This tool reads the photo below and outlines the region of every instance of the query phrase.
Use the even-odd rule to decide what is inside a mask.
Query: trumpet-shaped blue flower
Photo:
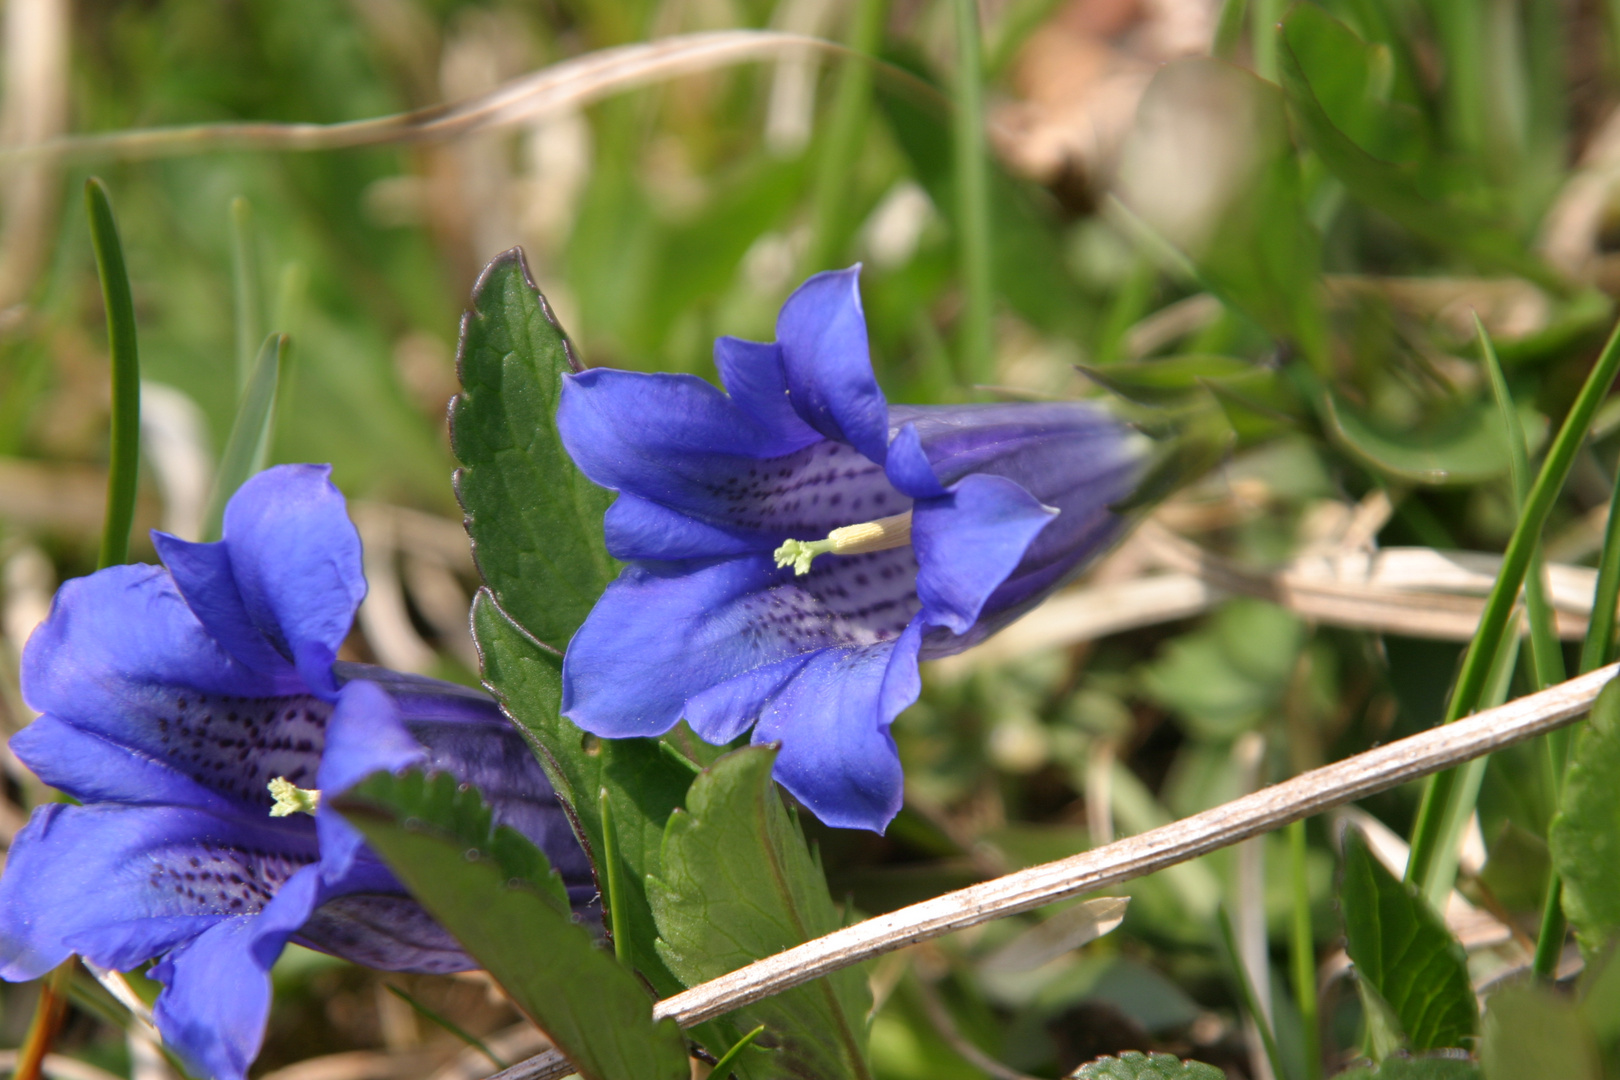
[[[780,743],[775,777],[826,824],[882,830],[901,806],[903,776],[888,726],[919,694],[918,660],[951,655],[984,640],[1065,583],[1119,534],[1124,520],[1109,508],[1131,493],[1144,465],[1145,441],[1100,408],[1083,403],[889,407],[872,373],[855,269],[814,276],[790,297],[779,314],[775,344],[720,338],[715,355],[725,393],[694,377],[595,369],[566,377],[557,421],[567,450],[588,478],[619,493],[604,522],[609,551],[630,564],[604,594],[567,649],[563,675],[564,713],[589,732],[610,737],[657,735],[684,718],[707,742],[728,743],[753,726],[754,743]]]
[[[269,967],[290,940],[384,969],[441,972],[476,966],[406,892],[348,824],[317,800],[374,772],[416,765],[447,772],[482,789],[498,821],[515,827],[546,850],[582,904],[592,896],[590,869],[548,784],[521,738],[486,696],[466,688],[335,660],[365,589],[358,536],[324,466],[281,466],[245,483],[226,509],[224,540],[203,545],[154,534],[165,567],[121,565],[66,583],[24,651],[23,696],[41,715],[10,744],[35,774],[83,804],[43,806],[16,837],[0,885],[0,978],[34,979],[76,952],[105,968],[124,970],[161,956],[152,974],[164,984],[154,1015],[166,1042],[207,1076],[240,1080],[258,1051],[270,1005]]]

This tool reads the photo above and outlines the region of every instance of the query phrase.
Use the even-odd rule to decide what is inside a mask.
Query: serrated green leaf
[[[684,1039],[674,1021],[653,1022],[651,998],[634,975],[597,947],[587,930],[572,920],[565,890],[538,848],[510,828],[490,829],[491,815],[476,790],[462,787],[447,773],[428,777],[416,771],[399,776],[375,775],[334,801],[336,808],[357,827],[410,891],[492,975],[515,1004],[545,1032],[586,1080],[685,1080],[690,1074]]]
[[[646,877],[657,872],[665,824],[671,812],[681,805],[694,773],[669,757],[654,739],[595,740],[558,713],[561,699],[561,659],[524,633],[503,611],[486,588],[474,600],[472,621],[481,656],[485,683],[533,745],[554,788],[570,808],[577,829],[602,881],[599,859],[605,849],[600,793],[606,787],[613,814],[623,889],[613,901],[623,906],[623,924],[629,932],[626,960],[663,996],[677,992],[685,986],[667,970],[655,947],[658,932],[646,898]]]
[[[1533,1077],[1555,1077],[1559,1080],[1602,1080],[1603,1072],[1596,1040],[1573,1000],[1532,985],[1518,985],[1501,988],[1490,995],[1483,1023],[1481,1069],[1485,1080],[1522,1080]]]
[[[1600,694],[1571,754],[1556,814],[1549,831],[1549,845],[1554,869],[1563,879],[1563,906],[1584,953],[1592,958],[1620,934],[1620,683],[1610,683]]]
[[[580,368],[568,339],[529,276],[520,251],[514,248],[489,263],[475,286],[472,308],[463,317],[457,367],[463,389],[451,404],[452,447],[461,465],[455,482],[480,573],[506,613],[538,641],[560,653],[617,571],[603,544],[603,515],[613,496],[592,483],[573,465],[558,436],[555,420],[564,375]]]
[[[1359,975],[1389,1006],[1401,1025],[1413,1051],[1422,1051],[1462,1046],[1477,1033],[1478,1013],[1463,951],[1438,915],[1411,886],[1398,880],[1373,857],[1361,832],[1351,829],[1346,834],[1340,902],[1345,925],[1347,951]]]
[[[1162,1053],[1146,1054],[1136,1051],[1127,1051],[1116,1057],[1104,1057],[1082,1066],[1070,1074],[1073,1080],[1224,1080],[1225,1073],[1217,1067],[1195,1061],[1184,1061],[1172,1055]]]
[[[660,934],[659,949],[670,969],[690,986],[838,929],[842,923],[829,895],[820,866],[782,804],[771,778],[774,750],[749,747],[724,756],[693,782],[685,809],[671,816],[665,835],[660,874],[648,880],[648,892]],[[852,967],[738,1010],[724,1020],[737,1036],[761,1023],[767,1030],[755,1043],[773,1053],[746,1053],[739,1060],[738,1073],[752,1080],[782,1077],[822,1080],[871,1076],[865,1057],[866,1017],[871,998],[862,970]]]

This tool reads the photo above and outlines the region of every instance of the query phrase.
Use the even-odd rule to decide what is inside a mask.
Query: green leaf
[[[1116,1057],[1103,1057],[1081,1067],[1069,1075],[1075,1080],[1224,1080],[1225,1073],[1216,1067],[1196,1061],[1185,1061],[1164,1053],[1145,1054],[1137,1051],[1127,1051]]]
[[[1136,123],[1121,153],[1118,186],[1120,200],[1142,224],[1190,258],[1199,277],[1221,298],[1277,338],[1292,343],[1321,370],[1327,366],[1326,330],[1317,294],[1321,267],[1320,239],[1305,214],[1296,155],[1289,136],[1282,96],[1277,87],[1238,67],[1207,57],[1188,57],[1162,67],[1142,97]]]
[[[634,975],[597,947],[587,930],[572,919],[565,890],[540,849],[509,827],[491,828],[491,815],[476,790],[463,787],[451,775],[412,772],[401,776],[376,774],[334,801],[335,807],[358,829],[410,891],[494,977],[515,1004],[546,1033],[586,1080],[687,1080],[689,1068],[684,1037],[673,1020],[652,1021],[652,1000]]]
[[[1410,886],[1398,880],[1372,856],[1362,835],[1353,829],[1346,832],[1343,876],[1340,898],[1345,925],[1347,951],[1359,975],[1387,1003],[1402,1026],[1413,1050],[1420,1051],[1462,1046],[1475,1035],[1478,1022],[1477,1008],[1463,951],[1434,910]]]
[[[1416,430],[1382,425],[1360,413],[1331,392],[1324,397],[1323,417],[1329,433],[1340,445],[1364,463],[1393,479],[1429,485],[1469,485],[1506,474],[1511,466],[1509,450],[1497,410],[1489,400],[1458,408]],[[1544,438],[1545,428],[1538,417],[1520,416],[1531,432],[1530,442],[1534,445]]]
[[[267,457],[275,420],[276,405],[289,339],[285,334],[273,334],[265,340],[250,370],[215,478],[204,520],[203,540],[217,540],[220,536],[225,505],[240,486],[263,466]]]
[[[1484,1080],[1521,1080],[1532,1077],[1546,1077],[1561,1080],[1602,1080],[1603,1072],[1596,1039],[1574,1001],[1534,985],[1516,985],[1498,989],[1490,995],[1484,1020],[1480,1057]]]
[[[1593,957],[1620,934],[1620,683],[1610,683],[1599,696],[1571,755],[1557,811],[1548,834],[1554,871],[1561,875],[1564,892],[1564,909],[1586,956]]]
[[[1445,178],[1427,161],[1394,160],[1376,156],[1379,152],[1405,158],[1413,152],[1409,137],[1396,133],[1392,111],[1380,115],[1370,107],[1351,109],[1345,87],[1376,85],[1376,73],[1345,71],[1348,64],[1366,64],[1373,53],[1364,47],[1348,51],[1343,44],[1355,38],[1347,29],[1305,4],[1296,5],[1282,23],[1280,56],[1282,85],[1291,112],[1304,139],[1353,196],[1443,249],[1456,251],[1484,267],[1511,271],[1559,292],[1567,287],[1540,261],[1527,253],[1526,245],[1505,223],[1473,206],[1448,197]],[[1327,106],[1332,103],[1339,118],[1369,141],[1365,146],[1339,125]]]
[[[1304,641],[1304,629],[1298,618],[1279,606],[1256,600],[1236,599],[1222,606],[1204,626],[1168,642],[1160,656],[1139,670],[1147,697],[1171,709],[1191,734],[1208,742],[1234,739],[1272,713],[1285,694]]]
[[[601,857],[606,850],[600,794],[606,788],[612,812],[622,889],[612,899],[623,907],[620,921],[628,931],[629,942],[620,946],[630,965],[644,975],[661,996],[677,992],[684,987],[665,966],[655,946],[658,934],[646,895],[645,879],[659,870],[659,853],[666,821],[683,800],[694,772],[671,758],[654,739],[595,740],[558,713],[561,699],[561,658],[527,635],[501,608],[487,588],[474,599],[472,621],[482,659],[484,681],[532,743],[555,790],[570,807],[575,825],[602,881]]]
[[[692,784],[685,810],[671,816],[664,840],[661,872],[650,880],[648,891],[661,938],[659,948],[670,969],[690,986],[838,929],[842,923],[829,895],[821,869],[770,780],[775,751],[751,746],[721,758]],[[739,1071],[753,1080],[768,1077],[798,1077],[815,1080],[871,1076],[865,1060],[866,1018],[871,1002],[864,972],[852,967],[738,1010],[724,1021],[739,1034],[761,1023],[767,1028],[756,1044],[774,1049],[773,1055],[744,1054]]]
[[[568,339],[529,276],[520,251],[514,248],[489,263],[475,287],[472,307],[463,318],[457,366],[463,389],[451,405],[452,444],[462,466],[455,478],[479,571],[506,613],[545,646],[561,652],[617,570],[603,542],[603,515],[613,496],[585,478],[568,458],[554,422],[564,375],[581,369]]]

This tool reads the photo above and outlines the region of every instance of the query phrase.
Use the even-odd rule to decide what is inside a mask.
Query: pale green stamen
[[[796,575],[802,576],[808,573],[814,558],[824,554],[850,555],[905,547],[911,543],[912,513],[908,511],[901,514],[832,530],[825,539],[812,541],[786,540],[774,553],[777,567],[793,567]]]
[[[299,788],[284,777],[278,777],[269,781],[267,786],[276,804],[269,811],[271,817],[284,817],[301,812],[313,815],[319,806],[321,795],[320,790]]]

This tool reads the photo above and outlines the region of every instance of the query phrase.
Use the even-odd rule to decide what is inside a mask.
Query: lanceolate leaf
[[[1478,1013],[1463,951],[1435,912],[1412,887],[1398,880],[1372,856],[1361,833],[1351,829],[1346,836],[1343,879],[1340,897],[1345,926],[1347,951],[1360,977],[1391,1007],[1414,1051],[1464,1046],[1477,1033]]]
[[[503,827],[492,831],[490,814],[475,790],[464,790],[446,773],[430,778],[414,772],[398,777],[380,773],[337,800],[336,806],[358,827],[408,889],[494,977],[513,1001],[542,1028],[586,1080],[685,1080],[690,1075],[684,1039],[674,1021],[652,1022],[652,1000],[635,976],[598,947],[587,930],[573,921],[565,893],[542,852],[519,833]]]
[[[600,794],[606,788],[614,820],[622,888],[613,900],[622,906],[622,925],[628,930],[625,957],[663,996],[677,992],[684,987],[666,968],[654,947],[657,931],[646,898],[645,879],[659,870],[659,851],[668,815],[681,804],[693,774],[649,739],[595,740],[557,713],[561,698],[560,658],[532,639],[501,610],[488,590],[481,590],[473,605],[473,627],[482,658],[485,682],[533,744],[553,786],[571,808],[576,827],[593,860],[600,883],[606,878],[600,861],[605,850]]]
[[[603,516],[612,495],[589,482],[573,465],[557,434],[555,419],[563,375],[580,367],[565,334],[529,277],[521,252],[514,248],[490,262],[475,287],[472,308],[463,316],[457,368],[463,389],[451,406],[451,441],[462,468],[456,473],[456,487],[466,518],[478,568],[504,610],[538,641],[560,653],[617,570],[603,543]]]
[[[1564,909],[1582,947],[1590,958],[1620,934],[1620,685],[1611,683],[1600,695],[1570,757],[1558,811],[1548,834],[1554,869],[1562,876]]]
[[[649,881],[649,894],[660,935],[659,949],[671,970],[690,986],[837,929],[840,924],[820,867],[784,806],[770,778],[775,751],[750,747],[722,757],[692,784],[685,809],[671,816],[664,841],[661,872]],[[723,1022],[733,1040],[760,1023],[767,1028],[754,1044],[762,1049],[741,1054],[736,1073],[752,1080],[780,1077],[826,1080],[871,1076],[865,1060],[866,1016],[871,1000],[863,971],[853,967],[738,1010]]]

